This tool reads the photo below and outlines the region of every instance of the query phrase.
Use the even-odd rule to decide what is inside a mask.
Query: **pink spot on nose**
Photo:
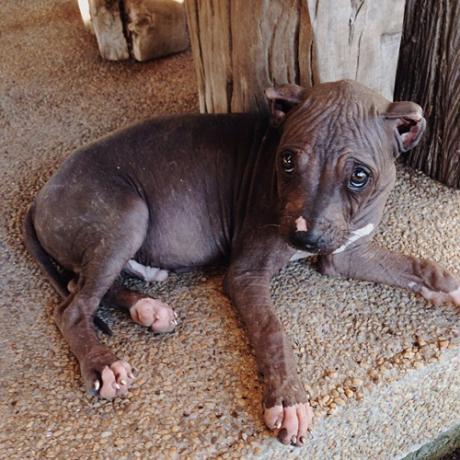
[[[296,230],[299,231],[307,231],[307,223],[305,219],[301,216],[297,218],[295,222],[296,224]]]

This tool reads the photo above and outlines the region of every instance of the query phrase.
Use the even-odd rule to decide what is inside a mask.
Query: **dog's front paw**
[[[128,362],[119,360],[108,350],[101,347],[91,351],[85,358],[81,364],[82,375],[86,387],[91,394],[109,400],[122,395],[126,394],[131,384],[135,378],[133,372],[132,368]]]
[[[291,406],[276,405],[270,408],[266,408],[264,412],[264,419],[268,428],[274,430],[278,430],[278,439],[284,444],[290,444],[298,446],[302,446],[305,442],[307,431],[311,424],[313,417],[313,410],[307,402],[305,403],[298,403]]]
[[[456,289],[449,291],[434,290],[427,287],[418,285],[415,283],[410,283],[409,287],[420,294],[426,299],[438,306],[439,305],[447,303],[452,303],[457,306],[460,306],[460,286]]]
[[[436,305],[440,305],[446,303],[452,303],[457,306],[460,306],[460,287],[455,290],[449,292],[433,291],[425,287],[422,287],[420,292],[424,298],[432,302]]]
[[[278,440],[284,444],[289,445],[301,446],[305,443],[307,432],[311,425],[313,417],[313,411],[308,402],[308,397],[306,393],[300,389],[300,384],[296,383],[290,392],[288,385],[284,384],[280,392],[268,390],[265,398],[264,407],[264,419],[265,423],[269,429],[278,431]]]
[[[144,298],[137,301],[130,309],[130,314],[133,320],[137,323],[144,326],[149,327],[155,332],[158,333],[172,332],[177,325],[177,314],[166,304],[156,299],[148,298]]]

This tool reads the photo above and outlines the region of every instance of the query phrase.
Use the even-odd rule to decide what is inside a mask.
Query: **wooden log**
[[[91,24],[97,40],[99,51],[102,57],[109,60],[121,60],[129,58],[129,52],[128,45],[123,28],[122,13],[120,10],[120,2],[117,0],[89,0],[89,7],[91,18]]]
[[[189,45],[187,27],[183,0],[78,0],[80,10],[85,27],[95,34],[101,56],[109,60],[122,60],[131,57],[139,61],[143,61],[185,50]]]
[[[143,61],[181,51],[187,48],[189,44],[184,5],[182,0],[124,0],[128,33],[131,43],[131,51],[134,58],[139,61]]]
[[[94,30],[91,21],[91,15],[90,11],[89,0],[78,0],[78,4],[80,12],[85,29],[94,35]]]
[[[427,132],[420,145],[409,154],[406,161],[410,165],[423,171],[431,177],[452,187],[460,188],[460,0],[407,0],[403,33],[395,93],[396,98],[416,101],[424,108],[427,121]]]
[[[186,0],[187,17],[199,88],[200,108],[201,112],[228,112],[266,110],[266,105],[263,90],[273,84],[296,83],[305,86],[320,82],[348,78],[357,79],[392,99],[403,18],[404,0]]]

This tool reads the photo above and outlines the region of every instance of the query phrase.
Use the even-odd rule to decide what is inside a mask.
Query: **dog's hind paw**
[[[158,333],[172,332],[178,324],[177,315],[168,305],[156,299],[148,298],[144,298],[137,301],[130,309],[130,314],[133,320],[137,323],[144,326],[149,327],[155,332]]]

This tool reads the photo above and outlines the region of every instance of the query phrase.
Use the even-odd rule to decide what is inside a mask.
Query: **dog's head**
[[[272,123],[279,126],[282,132],[277,154],[276,166],[279,198],[281,205],[281,232],[290,244],[297,249],[316,254],[327,254],[341,251],[355,240],[372,232],[380,220],[384,204],[395,180],[395,157],[415,147],[423,134],[425,123],[421,107],[413,102],[391,102],[355,81],[340,81],[318,85],[307,90],[295,85],[285,85],[265,90],[272,116]]]

